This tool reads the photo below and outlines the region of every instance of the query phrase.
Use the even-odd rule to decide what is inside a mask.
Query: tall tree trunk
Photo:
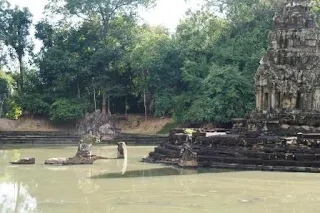
[[[146,90],[144,87],[144,107],[145,121],[147,120],[147,104],[146,101],[147,103],[146,98]]]
[[[128,99],[127,101],[128,98],[126,94],[125,99],[125,116],[127,120],[128,118],[128,106],[127,108],[128,104]]]
[[[97,109],[96,96],[96,90],[94,86],[93,88],[93,92],[94,104],[95,112]]]
[[[107,115],[107,98],[106,93],[104,90],[102,93],[102,113],[103,115]]]
[[[149,115],[153,116],[152,115],[154,111],[154,103],[153,96],[149,91],[147,94],[148,111]]]
[[[107,107],[108,111],[108,115],[111,116],[110,102],[110,96],[108,93],[107,98],[108,109]]]
[[[23,91],[24,85],[24,71],[23,62],[22,55],[19,55],[18,57],[19,63],[20,79],[20,90]]]
[[[80,100],[81,97],[81,95],[80,88],[79,81],[77,81],[77,96]]]
[[[3,108],[3,104],[6,98],[6,94],[5,93],[2,97],[0,93],[0,98],[1,96],[0,101],[0,118],[2,118]]]

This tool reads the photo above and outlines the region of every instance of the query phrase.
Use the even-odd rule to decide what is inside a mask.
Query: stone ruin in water
[[[288,0],[283,8],[282,13],[274,17],[274,25],[269,34],[269,47],[267,53],[262,59],[255,77],[256,97],[256,109],[246,118],[233,120],[233,129],[226,134],[213,136],[203,129],[196,129],[190,137],[186,129],[172,129],[168,141],[155,148],[143,161],[155,163],[167,163],[176,165],[196,167],[200,166],[222,168],[277,171],[314,172],[320,173],[320,56],[319,52],[320,42],[320,35],[315,16],[311,11],[311,0]]]
[[[114,123],[110,117],[101,113],[99,109],[93,113],[89,114],[88,113],[85,117],[78,125],[77,130],[78,128],[78,134],[82,136],[80,142],[79,140],[78,149],[74,157],[65,158],[67,157],[52,158],[45,161],[45,164],[52,165],[68,165],[89,164],[93,164],[97,160],[109,159],[107,157],[92,155],[91,148],[93,144],[101,143],[101,140],[112,140],[116,136],[117,132]],[[118,145],[118,150],[122,149],[126,145],[123,143]]]

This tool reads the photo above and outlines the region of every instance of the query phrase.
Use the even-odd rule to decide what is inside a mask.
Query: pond
[[[128,147],[129,158],[126,173],[122,175],[123,160],[105,160],[97,161],[92,165],[68,166],[49,166],[43,165],[44,160],[53,157],[66,157],[75,155],[76,147],[53,146],[51,147],[45,146],[41,147],[2,147],[0,151],[0,213],[14,212],[25,213],[34,212],[55,213],[59,212],[78,213],[84,212],[123,213],[140,213],[144,212],[157,213],[201,213],[205,212],[230,213],[282,213],[319,212],[320,206],[320,174],[286,173],[258,172],[239,172],[223,170],[184,170],[168,166],[140,163],[141,158],[153,150],[153,147]],[[97,146],[93,150],[94,154],[112,157],[116,157],[116,146]],[[37,157],[36,165],[15,166],[7,163],[25,157]]]

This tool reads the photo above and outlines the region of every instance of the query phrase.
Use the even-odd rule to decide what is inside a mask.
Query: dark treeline
[[[42,41],[43,47],[37,55],[32,53],[33,47],[30,32],[32,21],[32,14],[25,8],[12,8],[4,0],[0,0],[0,29],[1,61],[3,65],[13,60],[19,62],[19,73],[0,73],[0,100],[4,100],[3,107],[4,115],[9,118],[18,118],[23,111],[38,115],[46,116],[55,121],[67,121],[81,118],[85,113],[100,109],[106,114],[121,113],[142,113],[155,116],[173,116],[176,122],[184,123],[217,122],[227,122],[234,117],[242,117],[254,108],[254,94],[253,79],[261,58],[266,51],[268,31],[271,27],[274,14],[280,8],[281,2],[269,0],[211,0],[198,11],[189,11],[181,21],[174,34],[170,34],[167,29],[161,26],[139,25],[138,7],[151,5],[156,2],[144,0],[50,0],[46,8],[47,18],[35,25],[35,37]],[[26,57],[32,58],[32,63],[27,66]],[[53,23],[53,17],[61,17]]]

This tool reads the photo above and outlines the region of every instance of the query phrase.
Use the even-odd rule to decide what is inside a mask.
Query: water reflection
[[[21,155],[21,151],[18,149],[14,149],[12,150],[0,150],[0,164],[2,160],[3,161],[11,161],[9,162],[13,161],[16,161],[20,159]]]
[[[147,177],[154,177],[165,176],[186,175],[191,175],[209,173],[213,173],[232,172],[236,172],[231,170],[217,169],[208,169],[204,168],[194,169],[184,169],[172,167],[167,167],[169,168],[159,168],[144,170],[138,170],[128,171],[124,174],[120,173],[108,173],[92,176],[91,178],[95,179],[104,178],[126,178]]]
[[[89,171],[85,172],[85,176],[83,175],[79,177],[78,178],[78,184],[77,182],[78,188],[83,192],[81,193],[87,194],[91,194],[97,191],[100,187],[100,186],[94,183],[92,179],[89,178],[87,178],[92,176],[92,172],[91,170],[87,170]]]
[[[0,208],[2,213],[13,213],[11,212],[25,213],[34,212],[37,208],[37,202],[35,198],[30,195],[27,188],[20,182],[14,183],[10,182],[8,183],[0,183]]]

